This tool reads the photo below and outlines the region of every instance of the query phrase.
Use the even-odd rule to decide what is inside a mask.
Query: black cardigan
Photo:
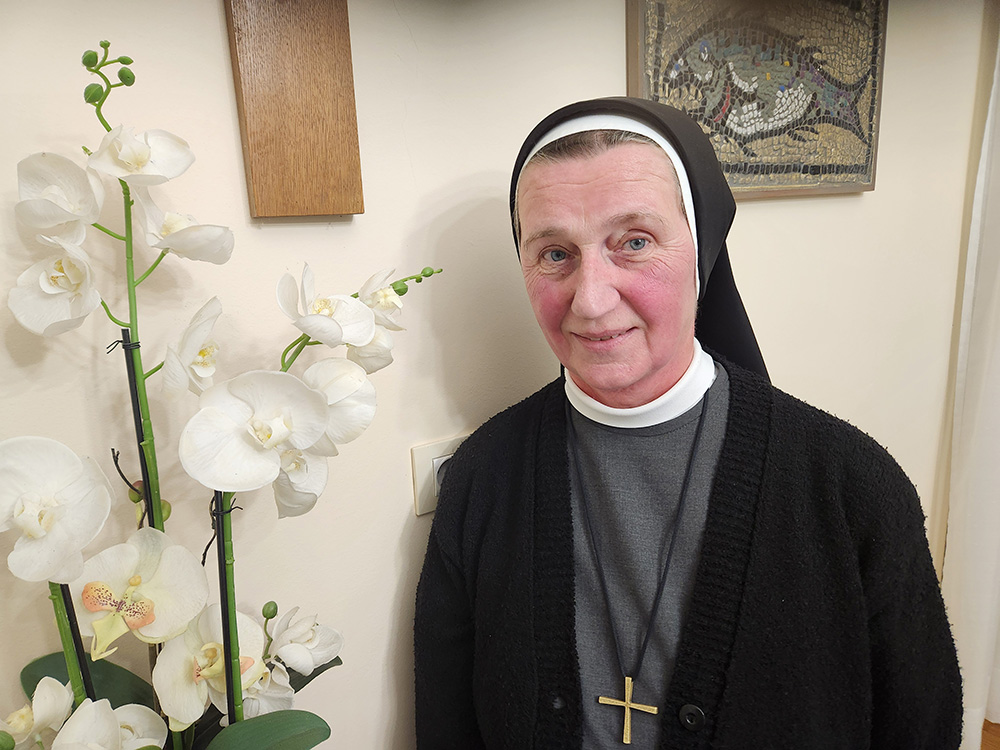
[[[846,423],[796,400],[733,365],[726,364],[731,390],[727,429],[712,492],[697,579],[662,717],[661,748],[834,749],[952,750],[961,743],[961,687],[955,651],[927,544],[921,508],[914,488],[893,459],[871,439]],[[563,385],[561,379],[488,421],[465,442],[452,461],[434,522],[417,594],[415,632],[417,741],[423,750],[491,748],[579,748],[581,699],[575,639],[572,539]],[[620,719],[621,709],[609,709],[609,720]]]

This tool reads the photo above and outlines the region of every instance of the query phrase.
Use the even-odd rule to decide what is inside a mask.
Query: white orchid
[[[324,433],[327,422],[327,403],[324,395],[310,388],[294,376],[284,372],[251,371],[207,389],[200,397],[200,408],[183,429],[179,445],[179,455],[182,466],[191,477],[212,489],[236,492],[254,490],[274,482],[281,470],[283,452],[310,448]]]
[[[375,333],[371,341],[363,346],[349,346],[347,352],[347,358],[361,366],[369,375],[391,364],[393,360],[392,354],[393,342],[391,334],[382,326],[376,326]]]
[[[49,736],[58,731],[70,714],[73,704],[73,694],[69,685],[64,685],[52,677],[45,676],[38,682],[30,702],[20,709],[0,721],[0,730],[10,734],[18,750],[38,744],[43,745]]]
[[[281,468],[272,486],[275,500],[280,518],[303,515],[313,509],[326,486],[328,479],[327,457],[307,450],[289,448],[281,452]]]
[[[361,301],[374,311],[376,323],[389,330],[400,331],[405,329],[396,322],[394,317],[402,308],[402,300],[392,286],[387,283],[395,269],[388,269],[375,274],[367,280],[359,291],[358,296]]]
[[[15,206],[15,213],[18,219],[27,226],[40,231],[38,239],[49,244],[55,244],[50,237],[57,236],[73,244],[80,244],[86,235],[86,226],[98,220],[104,197],[103,183],[93,171],[85,170],[66,157],[50,153],[35,153],[17,164],[19,201]]]
[[[133,192],[139,225],[144,228],[146,240],[151,247],[162,250],[168,250],[178,256],[192,260],[223,264],[230,259],[234,245],[234,235],[228,227],[217,225],[199,224],[193,216],[163,211],[155,204],[146,188],[137,187]]]
[[[201,612],[208,598],[209,588],[205,572],[197,556],[184,546],[173,544],[166,534],[154,528],[142,528],[131,535],[127,542],[107,548],[86,562],[82,574],[71,586],[75,599],[82,601],[84,608],[78,612],[81,634],[93,636],[91,655],[95,660],[104,658],[118,649],[109,647],[115,640],[129,631],[145,643],[161,643],[184,632],[191,620]]]
[[[313,339],[331,347],[346,344],[360,346],[370,343],[375,331],[375,317],[373,311],[361,301],[348,295],[318,296],[315,291],[315,279],[310,267],[305,263],[299,286],[290,274],[285,274],[279,281],[277,288],[277,298],[280,309],[293,321],[294,325]],[[300,288],[302,305],[300,309]]]
[[[285,667],[280,663],[272,662],[261,677],[247,688],[243,695],[243,702],[244,718],[251,718],[276,711],[292,708],[294,700],[294,690],[290,685],[289,676]],[[228,720],[225,716],[222,721],[223,725],[228,725]]]
[[[198,618],[191,623],[184,634],[167,642],[160,653],[152,674],[153,685],[163,710],[169,718],[169,726],[172,731],[182,731],[199,719],[211,701],[221,712],[226,713],[226,693],[221,612],[219,605],[213,605],[206,608]],[[258,681],[267,670],[262,658],[264,647],[264,633],[257,621],[237,611],[236,616],[240,657],[241,686],[245,690]]]
[[[315,363],[303,373],[302,379],[305,384],[327,396],[328,416],[324,434],[311,450],[329,455],[336,455],[336,445],[344,444],[358,438],[368,427],[374,418],[376,407],[376,392],[363,367],[351,361],[340,358],[328,358]]]
[[[212,385],[212,380],[216,367],[216,357],[219,347],[211,337],[214,326],[222,311],[221,304],[217,297],[213,297],[201,308],[195,314],[182,335],[178,344],[167,348],[161,373],[163,392],[169,398],[176,398],[189,390],[197,395]]]
[[[120,125],[106,134],[99,148],[89,157],[89,166],[99,172],[124,181],[131,186],[148,186],[162,183],[183,173],[194,162],[194,155],[185,141],[170,133],[160,130],[151,130],[135,135],[132,128],[127,129]]]
[[[138,704],[128,704],[113,710],[108,699],[93,701],[87,697],[65,723],[52,743],[52,750],[137,750],[142,747],[153,746],[160,747],[165,743],[168,732],[162,718],[149,708]]]
[[[65,583],[75,580],[83,570],[82,549],[98,535],[109,513],[112,494],[107,478],[92,459],[79,457],[59,441],[41,437],[21,436],[0,442],[0,532],[14,528],[21,534],[8,558],[8,567],[16,577],[29,581],[50,581]]]
[[[83,249],[58,238],[52,238],[65,252],[47,258],[31,266],[18,277],[17,286],[9,290],[8,305],[15,318],[24,328],[38,335],[54,336],[79,327],[102,300],[93,283],[89,259]]]
[[[270,651],[288,667],[305,676],[310,675],[314,669],[330,661],[339,655],[344,643],[342,634],[330,627],[318,624],[316,615],[296,617],[299,607],[295,607],[285,614],[275,626]]]

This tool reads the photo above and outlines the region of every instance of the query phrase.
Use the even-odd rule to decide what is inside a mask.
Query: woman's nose
[[[576,283],[571,308],[573,313],[579,317],[587,319],[597,319],[614,309],[620,299],[620,295],[615,282],[618,269],[602,256],[588,256],[586,252],[574,274]]]

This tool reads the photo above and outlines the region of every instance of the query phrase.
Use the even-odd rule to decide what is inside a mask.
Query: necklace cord
[[[703,424],[710,394],[706,391],[703,397],[698,422],[685,472],[678,503],[674,516],[670,540],[663,569],[659,579],[646,630],[632,676],[633,682],[637,682],[651,636],[656,617],[662,598],[678,534],[679,523],[687,496],[696,456],[700,448]],[[604,598],[619,667],[623,675],[627,675],[620,643],[612,614],[611,599],[609,595],[606,579],[598,548],[597,538],[589,510],[577,446],[578,441],[568,400],[565,407],[569,441],[580,491],[581,506],[589,538],[593,550],[599,580]]]

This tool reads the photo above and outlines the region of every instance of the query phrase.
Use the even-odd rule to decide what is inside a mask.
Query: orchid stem
[[[54,610],[75,705],[79,706],[86,698],[97,700],[93,687],[74,612],[69,609],[72,605],[68,585],[49,582],[50,599],[53,603]]]
[[[142,283],[156,268],[168,253],[168,250],[163,250],[154,262],[149,267],[135,282],[136,286]]]
[[[157,372],[164,366],[164,362],[162,361],[145,373],[144,378],[147,379],[151,376]]]
[[[126,238],[124,236],[117,233],[109,229],[98,223],[93,223],[92,226],[110,236],[114,238],[124,242]]]
[[[227,707],[229,724],[243,720],[242,692],[234,576],[234,557],[231,518],[233,493],[216,491],[214,495],[214,518],[217,536],[216,540],[223,633],[223,645],[227,690]]]
[[[111,312],[109,307],[106,302],[102,298],[101,304],[105,311],[108,317],[112,322],[120,327],[125,328],[129,328],[129,323],[121,321],[115,316]]]
[[[288,370],[310,341],[308,334],[303,334],[286,347],[281,356],[281,372],[287,372]]]

